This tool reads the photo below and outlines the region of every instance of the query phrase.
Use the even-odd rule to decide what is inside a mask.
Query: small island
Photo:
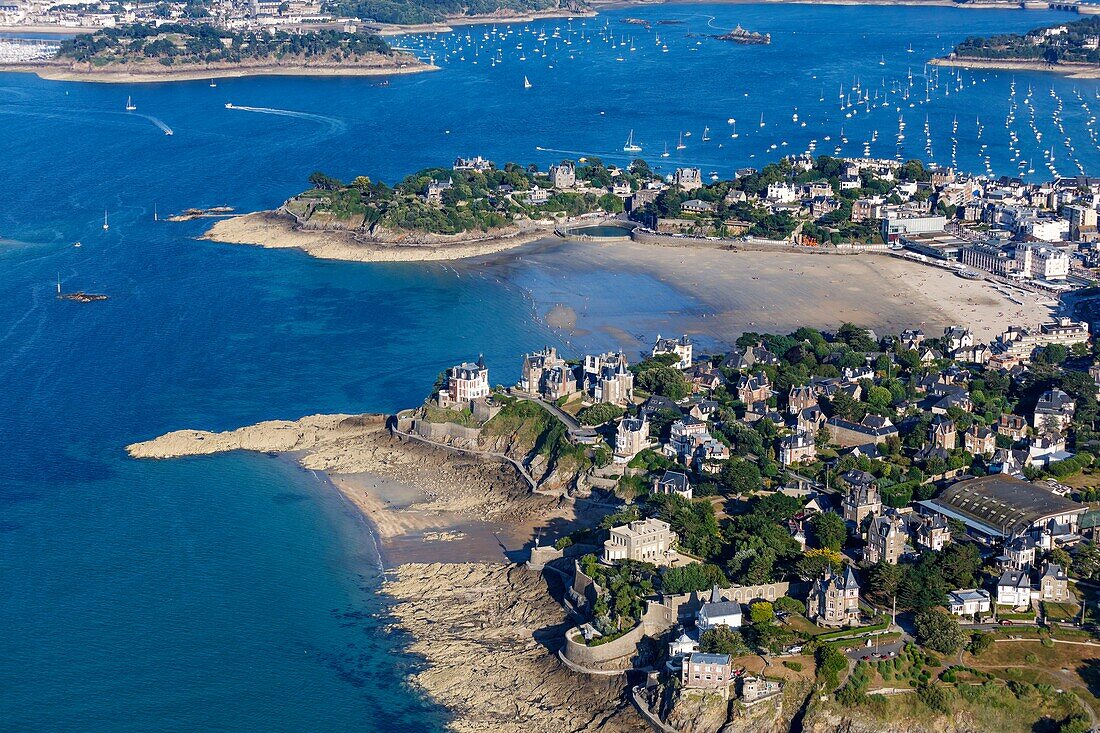
[[[738,24],[734,29],[725,34],[715,35],[714,38],[718,40],[729,41],[744,45],[767,45],[771,43],[771,38],[770,34],[764,34],[744,29]]]
[[[1003,34],[986,37],[971,37],[956,46],[949,56],[932,60],[936,65],[994,69],[1050,71],[1082,78],[1100,78],[1100,17],[1090,17],[1074,22],[1037,28],[1022,34]]]
[[[372,33],[340,31],[327,29],[297,33],[278,30],[271,34],[260,31],[237,31],[220,28],[209,23],[160,25],[136,23],[80,35],[62,42],[55,56],[36,61],[0,65],[0,71],[28,71],[47,79],[129,83],[275,74],[284,75],[377,75],[415,72],[433,69],[409,54],[394,51],[384,39]]]

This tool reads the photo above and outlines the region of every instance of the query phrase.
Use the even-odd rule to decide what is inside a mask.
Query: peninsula
[[[978,341],[965,323],[931,334],[915,328],[881,337],[851,323],[826,332],[804,327],[786,335],[745,333],[728,352],[702,357],[689,337],[657,338],[637,362],[620,351],[567,360],[549,347],[518,357],[520,379],[511,389],[493,388],[483,359],[446,368],[422,406],[392,415],[320,415],[217,433],[183,430],[126,448],[134,458],[159,459],[237,450],[290,452],[304,467],[329,473],[337,486],[378,528],[387,560],[403,557],[384,585],[396,620],[427,664],[411,680],[452,712],[455,731],[634,731],[649,726],[685,733],[890,730],[1027,733],[1040,723],[1062,733],[1086,733],[1100,705],[1091,684],[1096,628],[1085,607],[1100,576],[1100,551],[1080,531],[1096,519],[1088,504],[1099,497],[1092,452],[1099,376],[1087,324],[1064,317],[1046,323],[1010,325],[991,341]]]
[[[278,248],[299,248],[319,258],[359,261],[392,261],[456,259],[500,252],[552,234],[556,228],[578,221],[595,221],[624,212],[624,198],[652,178],[652,173],[621,170],[593,158],[580,165],[566,160],[544,172],[510,162],[499,168],[484,158],[458,158],[450,168],[431,168],[414,173],[392,187],[359,175],[348,184],[318,171],[310,176],[312,188],[284,202],[280,209],[220,220],[203,237],[210,240]]]
[[[1048,71],[1080,78],[1100,78],[1100,17],[1089,17],[1078,21],[1034,29],[1024,34],[1004,34],[987,37],[970,37],[956,46],[950,55],[932,60],[935,65],[1014,70]]]
[[[405,53],[394,51],[380,36],[363,32],[348,32],[325,29],[299,33],[226,30],[207,23],[189,24],[176,23],[159,25],[136,23],[97,31],[62,41],[55,55],[34,60],[0,65],[0,71],[28,71],[48,79],[128,83],[265,75],[378,75],[417,72],[434,68]]]

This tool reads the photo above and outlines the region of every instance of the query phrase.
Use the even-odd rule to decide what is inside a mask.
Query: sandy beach
[[[579,348],[620,348],[630,353],[649,348],[655,333],[686,333],[714,346],[729,346],[745,331],[788,333],[803,325],[830,330],[847,321],[870,327],[884,335],[912,327],[932,332],[957,323],[967,324],[979,339],[989,340],[1013,323],[1034,324],[1047,320],[1056,304],[1048,297],[1011,291],[1025,305],[1016,305],[985,281],[967,280],[941,269],[883,254],[835,255],[786,252],[736,252],[712,248],[673,248],[627,242],[611,244],[560,241],[540,243],[461,265],[510,282],[528,292],[541,320]]]
[[[297,420],[274,420],[219,433],[197,430],[181,430],[126,447],[132,458],[164,459],[215,454],[239,450],[290,455],[305,469],[323,472],[348,501],[366,516],[381,542],[384,561],[388,566],[413,561],[502,561],[515,556],[537,535],[546,537],[583,513],[588,520],[588,503],[532,493],[511,465],[392,437],[386,429],[384,415],[311,415]]]
[[[512,233],[471,239],[462,234],[449,241],[427,244],[408,244],[375,242],[344,232],[297,229],[288,217],[271,212],[256,212],[219,221],[200,237],[206,240],[232,244],[246,244],[275,249],[299,249],[316,258],[360,262],[444,261],[461,259],[497,253],[530,243],[549,234],[545,228],[518,229]]]
[[[585,18],[597,16],[597,12],[591,11],[548,10],[519,14],[502,13],[472,16],[456,16],[439,23],[415,24],[384,24],[376,27],[372,30],[380,36],[393,36],[424,33],[445,33],[453,31],[455,27],[492,24],[506,25],[558,18]]]
[[[939,66],[975,69],[983,69],[1017,71],[1034,71],[1059,74],[1073,78],[1100,78],[1100,66],[1090,64],[1074,63],[1067,63],[1051,64],[1041,61],[1023,61],[957,58],[940,57],[932,59],[929,63]]]

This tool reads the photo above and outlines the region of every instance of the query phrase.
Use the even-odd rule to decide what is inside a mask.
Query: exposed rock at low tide
[[[399,625],[416,639],[409,651],[424,657],[428,666],[410,680],[455,714],[450,728],[461,733],[491,731],[498,733],[640,732],[648,729],[623,694],[625,684],[623,678],[582,676],[568,670],[555,656],[567,623],[561,606],[552,599],[542,576],[521,566],[480,563],[459,564],[408,564],[397,567],[383,589],[397,601],[393,611]]]

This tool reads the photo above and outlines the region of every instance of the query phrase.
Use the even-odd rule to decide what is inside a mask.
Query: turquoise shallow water
[[[967,34],[1019,29],[1066,15],[925,8],[672,6],[608,13],[615,35],[631,35],[617,19],[630,15],[686,21],[659,29],[669,54],[650,41],[620,62],[611,46],[489,66],[452,58],[441,72],[391,80],[271,78],[124,87],[48,82],[26,75],[0,75],[0,435],[6,450],[0,495],[0,729],[16,731],[253,731],[437,729],[444,715],[400,685],[411,664],[398,639],[381,634],[378,555],[362,523],[314,475],[265,456],[233,456],[159,463],[128,461],[123,445],[180,427],[228,428],[269,418],[335,411],[390,410],[417,402],[442,367],[483,351],[497,381],[514,380],[519,352],[560,338],[535,318],[556,289],[591,292],[590,306],[630,327],[631,304],[609,294],[608,273],[320,262],[298,254],[197,242],[202,223],[153,223],[151,214],[226,203],[245,210],[272,206],[301,188],[311,170],[387,179],[467,153],[546,164],[573,150],[623,161],[622,142],[630,128],[651,154],[684,129],[695,133],[664,164],[693,162],[724,173],[757,160],[785,138],[793,149],[843,123],[853,147],[880,127],[883,140],[898,116],[885,110],[848,123],[817,101],[820,91],[862,77],[921,73],[920,59]],[[905,114],[918,138],[926,108],[940,148],[957,113],[960,157],[978,164],[980,145],[988,144],[993,167],[1008,173],[1006,115],[1011,75],[988,73],[980,83]],[[1052,86],[1066,102],[1062,119],[1086,168],[1099,160],[1073,91],[1094,97],[1097,83],[1016,74],[1017,86],[1034,85],[1040,125],[1053,110]],[[741,47],[687,36],[737,24],[774,34],[768,48]],[[83,305],[53,299],[58,276],[66,289],[110,293],[109,302]],[[640,299],[694,306],[669,288],[635,278]],[[770,124],[729,139],[725,119],[754,120],[763,110]],[[610,337],[594,332],[571,341],[572,349],[611,347]],[[967,126],[976,109],[987,122],[985,144]],[[797,105],[808,127],[794,126],[788,108]],[[139,114],[122,112],[126,95],[133,94]],[[268,111],[226,111],[225,101]],[[566,20],[535,24],[551,33]],[[108,208],[111,230],[99,229]]]

